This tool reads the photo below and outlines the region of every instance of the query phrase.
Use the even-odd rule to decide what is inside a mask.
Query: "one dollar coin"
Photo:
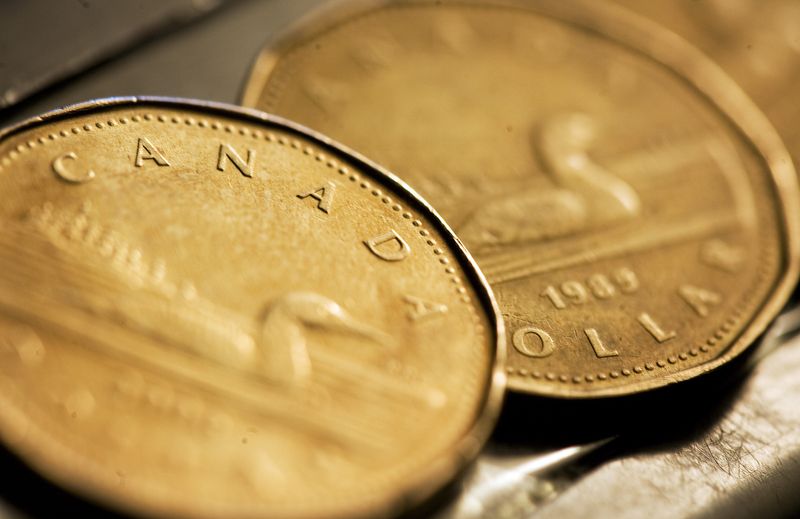
[[[434,211],[396,179],[327,140],[288,122],[240,109],[181,101],[130,98],[99,101],[51,113],[0,134],[0,360],[0,436],[8,448],[52,481],[127,512],[188,517],[354,517],[396,514],[420,503],[456,475],[477,452],[491,429],[502,391],[503,331],[489,290],[467,254]]]

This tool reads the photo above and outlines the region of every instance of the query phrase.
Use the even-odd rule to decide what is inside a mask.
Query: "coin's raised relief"
[[[324,138],[282,120],[236,108],[183,101],[133,98],[99,101],[51,113],[0,134],[0,340],[0,436],[7,446],[44,475],[67,487],[131,512],[192,517],[339,517],[391,515],[419,503],[455,475],[475,455],[490,430],[502,390],[503,333],[491,294],[468,255],[433,211],[396,179]]]
[[[332,136],[392,169],[437,207],[474,255],[494,289],[507,324],[509,387],[520,391],[561,397],[591,397],[635,393],[694,377],[729,361],[752,343],[784,303],[798,276],[798,187],[789,155],[764,117],[720,70],[678,37],[618,7],[595,1],[422,0],[394,2],[341,2],[272,42],[254,65],[243,103],[284,115]]]

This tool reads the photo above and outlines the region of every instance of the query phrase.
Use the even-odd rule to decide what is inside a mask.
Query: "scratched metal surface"
[[[793,340],[779,347],[743,379],[730,373],[656,398],[624,402],[614,407],[565,406],[558,402],[511,397],[491,443],[471,474],[429,508],[417,512],[442,518],[469,517],[751,517],[796,516],[800,508],[800,418],[800,340]],[[67,104],[98,97],[125,95],[167,95],[236,102],[251,62],[266,39],[321,1],[317,0],[243,0],[180,30],[162,36],[55,86],[42,94],[0,112],[0,126]],[[18,519],[58,516],[107,517],[109,513],[46,484],[7,453],[0,452],[0,517]],[[571,445],[588,445],[593,448],[563,449]],[[37,38],[33,31],[20,37]]]
[[[800,511],[800,382],[800,338],[796,334],[800,319],[800,308],[783,314],[765,337],[759,350],[729,374],[657,400],[645,400],[608,414],[609,427],[595,426],[606,410],[586,413],[581,423],[587,436],[620,433],[614,438],[599,444],[582,443],[573,449],[560,449],[561,459],[543,460],[541,456],[529,456],[523,443],[512,447],[514,454],[489,452],[479,460],[475,474],[464,482],[461,494],[440,513],[440,519],[489,517],[501,519],[587,517],[612,518],[703,518],[796,517]],[[490,448],[496,451],[502,440],[496,438]],[[537,445],[536,432],[530,438],[531,446]]]
[[[537,516],[543,518],[579,517],[607,517],[626,518],[641,517],[644,510],[651,519],[678,517],[795,517],[800,509],[800,379],[800,339],[793,339],[764,359],[745,383],[729,409],[689,440],[666,439],[651,445],[639,445],[632,453],[609,460],[563,491],[557,498],[541,508]]]

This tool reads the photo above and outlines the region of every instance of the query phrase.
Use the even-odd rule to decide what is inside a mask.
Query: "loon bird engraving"
[[[97,353],[131,365],[135,371],[152,372],[218,397],[236,401],[244,411],[281,420],[342,445],[366,445],[381,449],[395,423],[391,418],[398,410],[420,412],[441,407],[448,402],[446,393],[425,383],[411,384],[386,366],[395,359],[397,339],[349,313],[341,304],[316,292],[297,290],[273,292],[265,302],[243,301],[239,308],[231,308],[203,296],[203,288],[168,268],[168,258],[150,257],[122,232],[115,231],[88,203],[59,205],[47,202],[20,215],[20,219],[0,228],[0,305]],[[21,361],[37,362],[35,347]],[[28,297],[15,297],[24,291]]]
[[[270,379],[286,382],[303,383],[309,379],[312,369],[307,343],[307,332],[312,329],[322,329],[331,332],[361,337],[372,343],[385,346],[390,343],[388,337],[382,332],[356,320],[338,304],[332,300],[313,292],[290,292],[273,301],[263,316],[260,341],[263,366]]]
[[[640,199],[632,187],[591,160],[586,151],[597,135],[595,120],[583,113],[568,113],[556,116],[546,122],[537,136],[536,144],[545,170],[556,185],[555,189],[529,189],[505,195],[481,207],[468,218],[459,231],[459,235],[470,245],[478,248],[491,245],[502,245],[525,241],[541,241],[570,235],[619,222],[636,216],[640,210]]]
[[[90,203],[82,204],[77,211],[56,209],[51,203],[32,210],[27,221],[39,232],[31,235],[21,229],[24,241],[8,229],[0,233],[0,261],[8,252],[29,257],[16,280],[45,285],[54,289],[53,297],[70,294],[70,306],[82,308],[138,334],[235,370],[247,371],[279,384],[308,382],[312,372],[308,335],[316,329],[331,333],[317,338],[321,343],[337,335],[357,338],[361,341],[388,347],[393,342],[388,335],[356,319],[332,299],[310,291],[291,291],[280,294],[266,304],[264,310],[254,319],[204,298],[190,282],[172,280],[164,260],[148,260],[141,251],[113,231],[93,222]],[[357,373],[362,370],[358,362],[320,351],[325,363],[344,372]],[[54,256],[37,250],[37,233],[66,254]],[[61,313],[55,310],[47,314],[56,319]],[[70,271],[70,277],[61,275],[63,268]]]

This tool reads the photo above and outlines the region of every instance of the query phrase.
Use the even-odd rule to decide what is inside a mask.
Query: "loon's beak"
[[[391,347],[394,342],[390,336],[376,328],[358,321],[353,318],[345,312],[338,312],[333,314],[329,314],[324,321],[316,324],[330,330],[342,333],[355,335],[386,347]]]

